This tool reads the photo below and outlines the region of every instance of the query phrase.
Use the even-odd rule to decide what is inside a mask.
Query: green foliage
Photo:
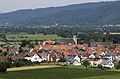
[[[66,60],[67,59],[63,58],[58,61],[59,62],[66,62]]]
[[[7,60],[5,63],[7,68],[11,68],[12,66],[12,61],[11,60]]]
[[[26,33],[30,33],[28,34],[21,34],[20,35],[21,31],[20,29],[22,28],[17,29],[19,30],[18,33],[20,34],[14,34],[16,33],[15,30],[11,33],[13,34],[6,34],[7,38],[9,38],[8,41],[19,41],[20,42],[24,40],[29,41],[27,40],[37,42],[44,40],[48,40],[52,39],[52,40],[56,39],[60,39],[61,37],[55,34],[52,34],[49,32],[53,30],[47,31],[44,30],[46,29],[40,28],[32,28],[34,29],[30,28],[26,31],[24,29],[28,29],[26,28],[25,28],[22,30],[26,32]],[[31,34],[32,31],[33,33],[33,31],[38,29],[42,29],[43,31],[39,31],[39,34],[35,35],[37,34]],[[41,33],[46,32],[47,34],[48,35],[44,35]],[[14,39],[11,37],[16,37]],[[22,38],[21,39],[21,37],[22,37]],[[28,38],[25,38],[26,37]],[[30,31],[30,32],[29,32],[29,31]]]
[[[21,47],[25,47],[27,45],[31,45],[31,42],[26,40],[23,40],[21,46]]]
[[[116,65],[115,63],[115,68],[118,69],[120,69],[120,60]]]
[[[35,63],[32,63],[32,62],[25,59],[19,59],[19,60],[14,62],[13,64],[12,62],[12,67],[17,67],[26,66],[35,65]]]
[[[2,53],[2,50],[0,50],[0,53]]]
[[[100,68],[102,70],[105,68],[100,64],[99,63],[98,68]]]
[[[24,66],[24,62],[22,61],[15,61],[13,64],[13,66],[18,67]]]
[[[2,52],[1,51],[0,56],[7,56],[9,54],[6,52]]]
[[[6,72],[7,69],[6,64],[5,62],[0,62],[0,72]]]
[[[86,60],[85,59],[82,63],[82,65],[86,67],[86,70],[90,64],[90,62]]]

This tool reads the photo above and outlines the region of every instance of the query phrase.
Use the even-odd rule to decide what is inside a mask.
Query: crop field
[[[5,73],[0,74],[0,79],[120,79],[120,70],[108,70],[92,69],[87,69],[87,70],[83,68],[77,67],[55,67],[53,68],[49,68],[35,69],[31,70],[15,71],[9,71]]]

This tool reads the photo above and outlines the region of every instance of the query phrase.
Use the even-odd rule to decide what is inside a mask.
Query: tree
[[[15,61],[13,64],[13,66],[18,67],[24,66],[26,64],[21,60],[17,60],[19,61]]]
[[[12,66],[12,61],[11,60],[7,60],[5,63],[7,68],[11,68]]]
[[[0,72],[6,72],[7,69],[6,64],[5,62],[1,62],[0,65]]]
[[[0,56],[7,56],[9,54],[6,52],[0,52]]]
[[[2,50],[0,50],[0,53],[2,53]]]
[[[105,68],[100,64],[99,63],[98,68],[100,68],[102,70]]]
[[[23,39],[21,46],[21,47],[25,47],[26,45],[30,45],[32,43],[30,41],[24,40]]]
[[[120,61],[115,65],[115,69],[120,69]]]
[[[86,60],[82,62],[82,65],[86,67],[86,70],[90,64],[90,62]]]

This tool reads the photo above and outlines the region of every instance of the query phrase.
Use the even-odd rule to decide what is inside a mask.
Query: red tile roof
[[[43,48],[51,49],[56,50],[68,50],[69,48],[69,46],[65,45],[44,45]]]
[[[88,48],[85,52],[87,54],[92,54],[94,52],[94,48],[92,47]]]

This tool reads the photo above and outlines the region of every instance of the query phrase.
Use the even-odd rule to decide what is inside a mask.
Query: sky
[[[109,0],[0,0],[0,12],[8,12],[17,10],[22,9],[31,9],[40,8],[53,7],[62,6],[74,4],[78,4],[83,3],[92,2],[107,1],[111,1]]]

